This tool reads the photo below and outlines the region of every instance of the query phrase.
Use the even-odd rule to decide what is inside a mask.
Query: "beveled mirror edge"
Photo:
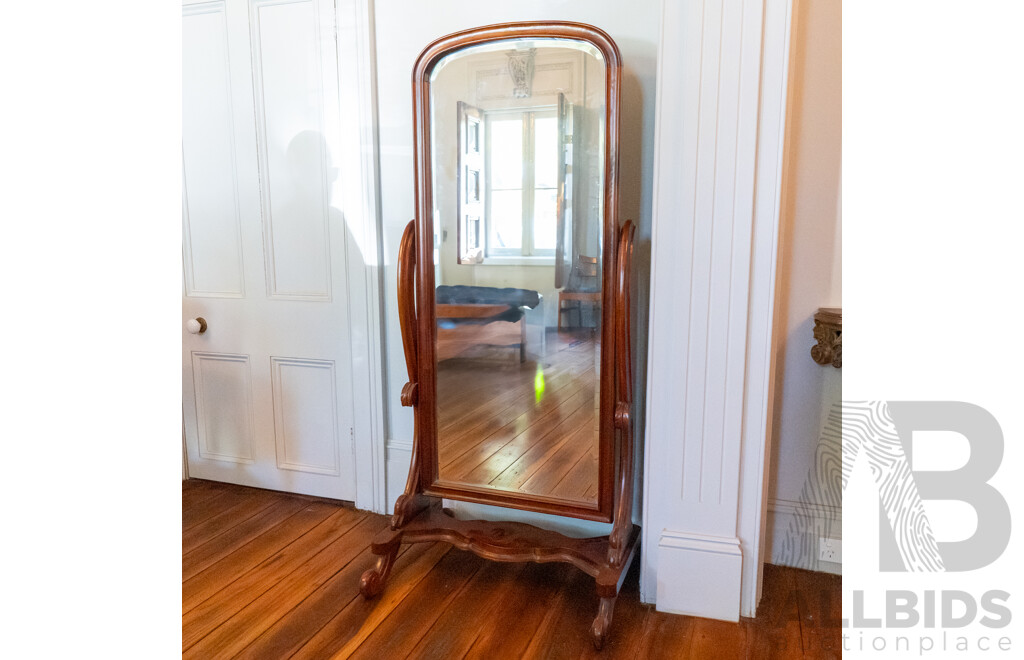
[[[581,502],[439,481],[437,412],[434,405],[419,405],[437,400],[436,360],[436,324],[432,241],[417,240],[416,289],[418,403],[414,407],[417,433],[415,450],[419,453],[419,480],[425,495],[612,523],[616,496],[620,486],[616,482],[616,432],[613,418],[617,392],[614,323],[602,323],[601,333],[602,351],[601,357],[599,477],[596,506],[590,507]],[[414,120],[413,126],[416,227],[417,237],[432,236],[432,152],[430,142],[430,77],[434,67],[446,56],[475,45],[517,38],[562,38],[583,41],[597,48],[605,59],[605,128],[603,268],[602,277],[602,309],[614,310],[618,228],[618,153],[621,59],[617,46],[603,30],[586,24],[561,21],[533,21],[491,25],[446,35],[429,44],[415,61],[412,81]]]

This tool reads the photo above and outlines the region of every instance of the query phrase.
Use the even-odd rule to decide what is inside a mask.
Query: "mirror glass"
[[[468,485],[596,506],[598,493],[600,356],[601,352],[606,87],[606,64],[599,50],[583,40],[530,38],[505,40],[469,47],[446,56],[436,64],[429,79],[436,319],[438,481],[446,485]]]

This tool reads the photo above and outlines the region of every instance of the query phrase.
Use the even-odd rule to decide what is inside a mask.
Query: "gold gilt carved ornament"
[[[815,325],[813,331],[814,337],[818,343],[811,350],[811,355],[815,362],[822,365],[831,365],[836,368],[842,368],[842,308],[820,308],[814,316]]]

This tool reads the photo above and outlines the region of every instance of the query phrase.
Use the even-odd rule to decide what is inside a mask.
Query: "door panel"
[[[208,325],[202,334],[183,333],[183,404],[189,475],[195,477],[348,500],[355,499],[352,384],[345,227],[336,162],[339,152],[338,72],[333,3],[323,0],[276,1],[230,0],[185,6],[183,29],[183,245],[184,272],[183,322],[202,316]]]
[[[282,468],[319,474],[338,475],[340,469],[338,451],[339,438],[337,400],[334,385],[336,379],[334,362],[322,360],[300,360],[271,357],[278,464]],[[333,438],[333,443],[321,442],[321,438]]]
[[[192,359],[195,389],[196,416],[198,435],[199,454],[203,459],[248,463],[254,463],[252,381],[248,356],[210,353],[192,353]]]
[[[324,121],[324,76],[317,32],[316,7],[311,0],[282,3],[277,0],[260,0],[252,4],[253,72],[260,151],[266,245],[265,252],[270,293],[273,297],[330,300],[331,294],[328,213],[330,154],[326,141]]]
[[[242,297],[243,293],[241,235],[234,162],[233,117],[228,64],[226,11],[223,1],[186,7],[183,19],[183,59],[182,74],[183,96],[187,101],[183,105],[182,124],[184,184],[187,194],[183,202],[185,288],[189,295]],[[187,102],[194,99],[202,99],[203,103]]]

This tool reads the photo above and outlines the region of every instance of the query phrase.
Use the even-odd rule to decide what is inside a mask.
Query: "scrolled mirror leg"
[[[378,537],[371,545],[371,551],[378,556],[376,565],[362,574],[360,585],[360,592],[364,598],[369,599],[379,594],[384,588],[401,545],[402,532],[392,530],[384,530],[390,533],[388,538],[382,539]]]
[[[592,640],[596,650],[600,651],[603,646],[610,628],[614,611],[614,607],[617,597],[614,596],[610,597],[601,597],[597,615],[592,625],[591,630]]]

